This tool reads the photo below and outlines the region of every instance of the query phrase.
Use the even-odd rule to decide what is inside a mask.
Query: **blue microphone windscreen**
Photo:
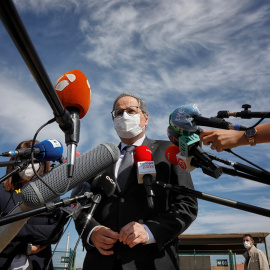
[[[54,161],[60,159],[63,153],[63,148],[62,144],[58,140],[52,139],[50,140],[45,140],[39,143],[35,144],[35,147],[39,148],[41,152],[36,158],[39,160],[46,161]]]

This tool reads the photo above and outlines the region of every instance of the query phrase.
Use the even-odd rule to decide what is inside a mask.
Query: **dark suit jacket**
[[[134,165],[131,172],[124,190],[121,193],[117,192],[109,198],[103,196],[101,201],[94,214],[82,237],[82,241],[87,251],[84,263],[84,270],[90,269],[94,270],[98,269],[107,270],[111,269],[115,259],[120,259],[123,269],[127,269],[131,270],[135,269],[162,270],[179,269],[178,265],[177,246],[178,235],[184,232],[195,219],[197,215],[197,199],[190,197],[181,195],[177,193],[169,191],[157,185],[153,185],[153,190],[155,194],[154,201],[154,209],[148,207],[145,189],[143,185],[138,183],[136,170],[136,166]],[[134,221],[145,224],[149,227],[157,243],[144,245],[140,244],[132,248],[119,242],[113,246],[114,255],[108,256],[101,255],[96,248],[87,244],[86,240],[89,233],[94,227],[101,224],[110,228],[115,231],[120,232],[121,228],[132,221]],[[183,170],[178,166],[173,165],[166,160],[165,155],[165,151],[171,143],[168,141],[157,141],[146,138],[143,143],[151,149],[156,169],[156,180],[175,185],[181,185],[189,188],[193,188],[193,184],[189,173]],[[79,234],[84,226],[86,213],[82,212],[75,222],[76,228]],[[114,170],[114,166],[110,166],[107,170],[112,173]]]

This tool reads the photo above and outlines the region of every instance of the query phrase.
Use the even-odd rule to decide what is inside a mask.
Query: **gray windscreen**
[[[42,176],[43,181],[53,190],[52,192],[40,179],[36,179],[30,182],[22,188],[22,201],[24,205],[30,208],[34,208],[39,207],[43,205],[42,199],[38,199],[41,195],[45,203],[52,201],[58,197],[54,192],[59,193],[64,192],[67,187],[69,180],[70,184],[68,190],[70,190],[82,183],[90,179],[95,176],[103,170],[109,166],[115,163],[119,159],[120,153],[119,148],[112,143],[105,143],[99,145],[85,153],[77,157],[76,160],[73,177],[68,179],[67,174],[67,164],[65,163],[58,166],[49,172]],[[34,185],[30,183],[34,183]],[[36,185],[36,189],[34,189]]]

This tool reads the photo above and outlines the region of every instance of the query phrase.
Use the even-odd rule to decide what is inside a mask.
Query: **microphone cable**
[[[66,188],[63,192],[59,193],[55,192],[49,185],[45,183],[40,175],[39,176],[36,170],[35,171],[34,162],[34,144],[36,140],[36,138],[41,129],[50,124],[56,121],[56,118],[54,117],[44,124],[38,129],[34,135],[32,142],[31,153],[31,162],[33,170],[36,176],[48,189],[52,191],[54,195],[60,196],[64,195],[69,189],[70,184],[71,180],[71,178],[68,179],[68,182]]]
[[[224,149],[224,151],[225,151],[232,154],[248,163],[264,172],[270,176],[270,172],[257,165],[243,157],[237,154],[230,149]]]
[[[269,113],[267,112],[262,118],[253,125],[250,127],[246,129],[254,128],[255,127],[259,124],[266,118]]]

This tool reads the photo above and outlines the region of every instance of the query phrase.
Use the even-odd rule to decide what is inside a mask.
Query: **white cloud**
[[[266,217],[243,211],[237,209],[233,209],[229,208],[224,211],[224,207],[219,207],[215,210],[207,211],[207,204],[205,204],[203,208],[204,209],[200,209],[198,217],[195,221],[185,233],[220,233],[233,232],[231,233],[240,232],[265,232],[269,231],[269,217]]]
[[[45,123],[54,116],[48,105],[43,99],[42,94],[38,95],[33,95],[29,90],[24,88],[24,79],[20,82],[12,80],[12,78],[0,76],[1,84],[1,93],[0,106],[1,126],[5,128],[1,130],[1,139],[2,143],[9,142],[15,142],[17,145],[19,141],[33,138],[35,132]],[[45,128],[47,136],[51,136],[59,138],[60,134],[54,126],[49,126]]]

